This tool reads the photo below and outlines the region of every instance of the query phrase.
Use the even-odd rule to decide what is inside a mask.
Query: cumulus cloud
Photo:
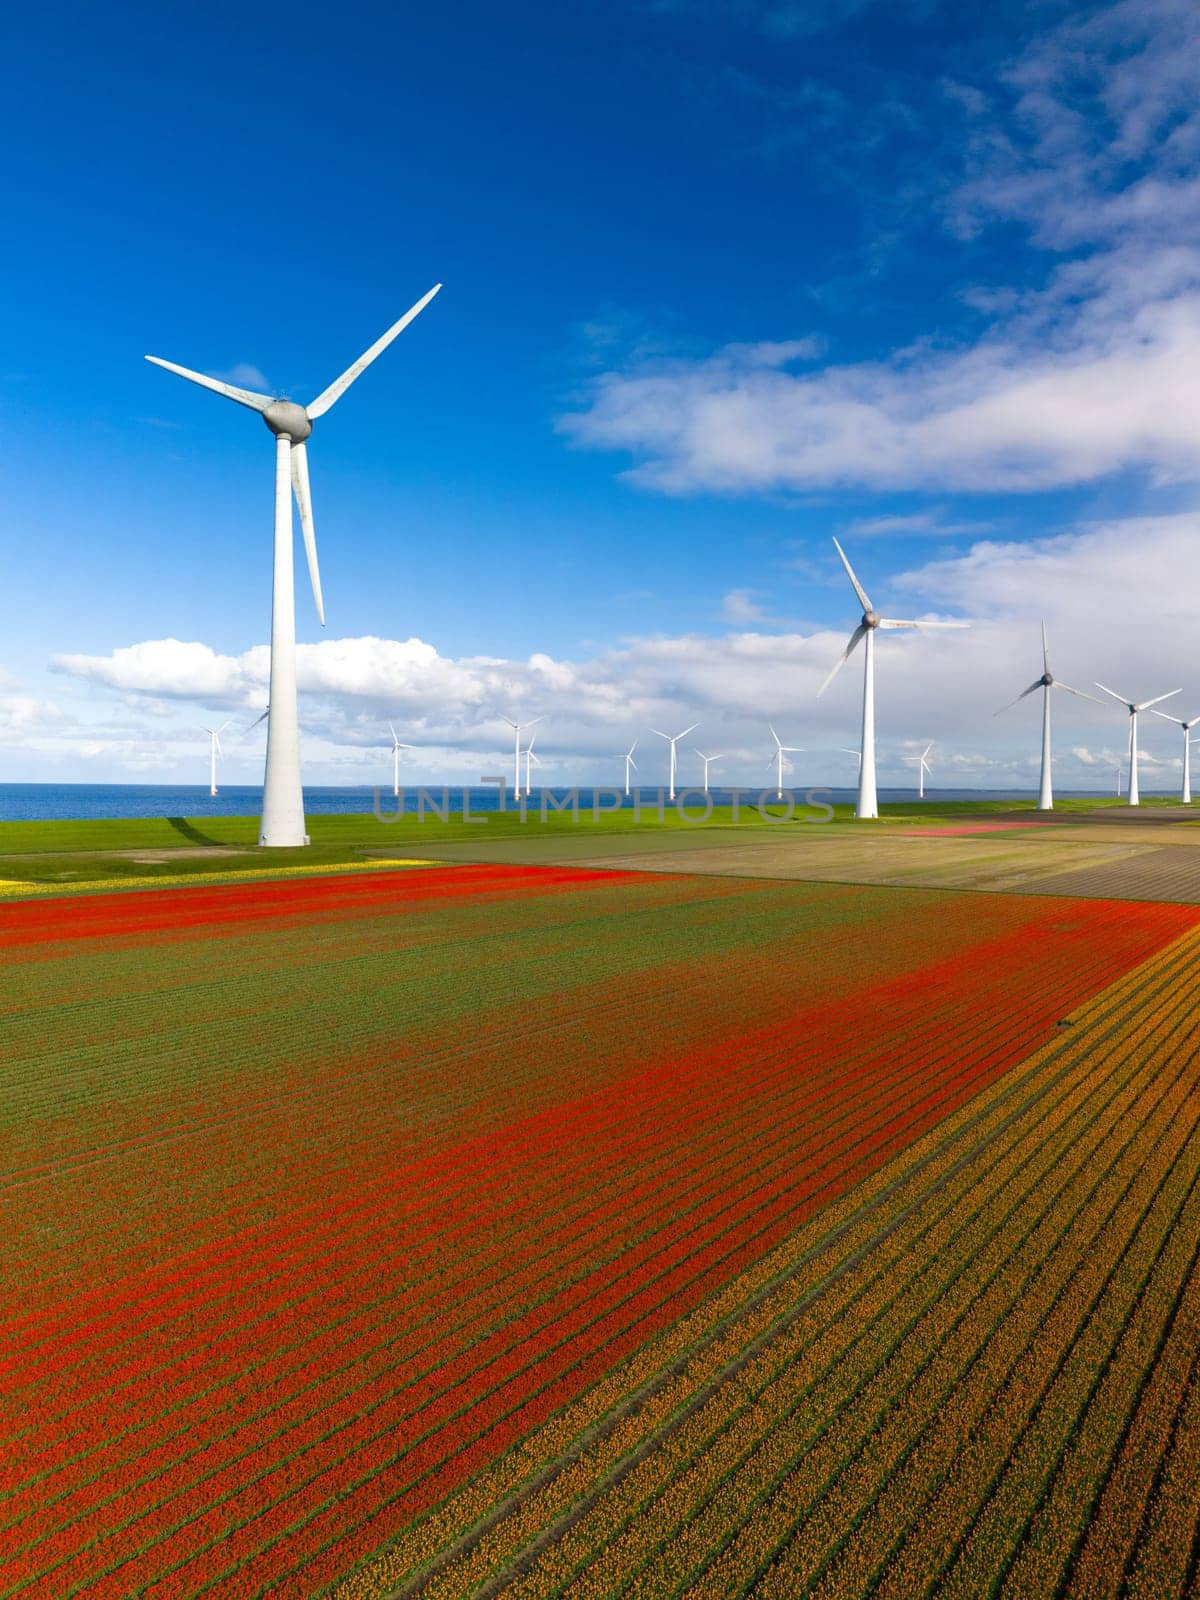
[[[772,722],[786,742],[806,746],[796,770],[802,780],[851,784],[855,763],[838,750],[858,744],[862,658],[856,657],[819,701],[815,694],[858,616],[847,584],[843,611],[831,626],[771,631],[760,622],[734,622],[723,635],[642,637],[569,660],[538,651],[525,659],[445,656],[423,639],[342,638],[298,647],[306,771],[312,781],[374,781],[383,769],[388,720],[415,746],[406,769],[423,780],[460,781],[503,769],[512,736],[502,717],[543,718],[537,743],[546,782],[605,781],[617,756],[641,730],[698,722],[701,746],[726,752],[725,780],[754,782],[767,768]],[[1046,618],[1055,675],[1088,692],[1097,678],[1134,697],[1151,697],[1184,682],[1179,715],[1200,713],[1200,677],[1191,671],[1200,516],[1181,515],[1096,525],[1027,544],[989,539],[899,574],[891,570],[883,544],[869,544],[855,562],[859,575],[885,612],[968,617],[967,632],[884,635],[879,641],[877,691],[881,770],[886,781],[907,781],[913,751],[935,740],[938,784],[1029,786],[1037,763],[1041,735],[1036,696],[993,716],[1041,672],[1040,617]],[[58,671],[120,706],[105,735],[115,750],[147,750],[130,732],[154,717],[156,746],[178,760],[199,761],[198,729],[219,710],[246,714],[236,741],[227,741],[246,781],[257,777],[263,730],[245,732],[266,699],[267,651],[261,644],[233,657],[180,641],[149,641],[100,656],[60,656]],[[1128,720],[1119,705],[1092,705],[1062,695],[1055,705],[1058,776],[1065,787],[1094,785],[1123,759]],[[1142,746],[1165,780],[1178,769],[1178,728],[1146,717]],[[644,782],[657,782],[656,749],[644,764]],[[66,741],[83,737],[73,725],[62,730]]]
[[[665,493],[808,491],[850,485],[877,489],[1036,490],[1075,485],[1134,468],[1157,480],[1192,479],[1200,472],[1200,443],[1191,422],[1200,402],[1200,10],[1175,0],[1123,0],[1083,21],[1069,21],[1039,37],[987,89],[957,96],[966,120],[966,166],[947,208],[950,228],[966,234],[999,219],[1020,222],[1044,251],[1070,252],[1040,286],[974,285],[965,292],[991,325],[975,342],[946,348],[928,341],[872,361],[792,368],[810,346],[781,362],[775,352],[794,343],[725,346],[698,360],[643,358],[598,375],[559,427],[576,445],[631,455],[630,480]]]

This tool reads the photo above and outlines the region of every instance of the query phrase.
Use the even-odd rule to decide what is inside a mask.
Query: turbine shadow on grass
[[[171,827],[181,834],[192,843],[207,846],[217,846],[220,842],[202,833],[184,818],[180,817],[168,817],[166,819]]]

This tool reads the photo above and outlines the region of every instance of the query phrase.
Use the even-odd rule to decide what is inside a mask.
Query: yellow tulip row
[[[508,1590],[513,1594],[602,1594],[644,1567],[631,1593],[659,1594],[693,1579],[696,1593],[728,1594],[764,1575],[773,1555],[786,1544],[777,1593],[795,1594],[806,1570],[815,1578],[863,1519],[901,1460],[941,1461],[947,1432],[923,1453],[909,1448],[910,1436],[953,1398],[966,1370],[986,1394],[997,1332],[1021,1349],[1013,1297],[1021,1282],[1041,1287],[1039,1304],[1081,1266],[1088,1249],[1070,1229],[1085,1190],[1121,1136],[1138,1127],[1139,1097],[1152,1095],[1151,1077],[1119,1026],[1141,1010],[1149,987],[1175,987],[1194,967],[1197,936],[1189,935],[1077,1011],[1068,1044],[1057,1041],[944,1123],[584,1395],[477,1477],[336,1591],[340,1600],[385,1594],[460,1537],[477,1519],[512,1496],[511,1511],[474,1550],[426,1588],[431,1600],[471,1595],[541,1530],[585,1499],[612,1468],[684,1406],[714,1374],[909,1201],[905,1178],[917,1169],[925,1187],[950,1170],[966,1144],[1000,1125],[1011,1110],[1005,1090],[1024,1076],[1024,1093],[1053,1084],[1068,1051],[1076,1057],[1073,1071],[1000,1141],[983,1173],[970,1166],[840,1281],[656,1452],[634,1470]],[[839,1225],[835,1260],[819,1257],[789,1278],[660,1387],[651,1401],[562,1468],[540,1493],[521,1492],[531,1475],[572,1448],[640,1383],[681,1356]],[[805,1524],[802,1536],[779,1540],[785,1502]],[[1122,1173],[1145,1158],[1147,1129],[1124,1149]],[[1093,1220],[1115,1203],[1112,1181],[1088,1200]],[[1106,1071],[1120,1080],[1119,1095],[1100,1114],[1094,1103],[1109,1082]],[[1102,1073],[1088,1027],[1109,1031]],[[763,1507],[743,1528],[737,1511],[757,1494]],[[1050,1178],[1059,1186],[1050,1212],[1044,1198]],[[1041,1257],[1059,1240],[1053,1272]],[[1159,1122],[1173,1114],[1160,1099]]]
[[[285,866],[222,870],[200,873],[171,873],[141,877],[130,875],[102,879],[48,882],[29,880],[0,879],[0,899],[9,900],[50,897],[122,890],[160,889],[166,887],[207,887],[225,883],[338,874],[349,872],[389,870],[400,867],[440,866],[444,863],[429,859],[389,858],[305,866]]]
[[[763,1505],[702,1585],[704,1592],[731,1594],[774,1548],[780,1527],[791,1524],[772,1492],[782,1479],[804,1532],[792,1546],[799,1556],[807,1543],[814,1561],[822,1560],[850,1527],[882,1454],[887,1470],[892,1433],[902,1442],[917,1380],[944,1396],[956,1379],[943,1353],[949,1326],[969,1308],[986,1335],[998,1312],[985,1301],[977,1305],[982,1280],[999,1285],[1001,1301],[1010,1300],[1006,1250],[1012,1219],[1014,1185],[1036,1205],[1040,1186],[1070,1152],[1082,1154],[1088,1146],[1078,1127],[1091,1094],[1087,1071],[1079,1071],[1071,1095],[1056,1109],[1059,1137],[1049,1141],[1044,1127],[1029,1138],[1042,1140],[1040,1160],[1031,1167],[1027,1148],[1012,1149],[990,1178],[990,1201],[967,1217],[972,1195],[964,1191],[933,1233],[918,1244],[905,1294],[899,1294],[892,1274],[861,1284],[844,1327],[829,1323],[829,1307],[818,1307],[817,1320],[827,1324],[801,1360],[792,1350],[777,1350],[779,1377],[758,1393],[754,1407],[741,1406],[723,1436],[716,1431],[717,1414],[699,1420],[685,1476],[679,1471],[678,1440],[672,1440],[672,1459],[656,1463],[670,1487],[655,1499],[643,1498],[640,1517],[629,1520],[625,1542],[592,1562],[590,1573],[630,1571],[638,1561],[633,1546],[639,1529],[650,1529],[659,1552],[634,1593],[668,1593],[672,1582],[697,1572],[739,1526],[739,1508],[758,1499]],[[604,1584],[579,1573],[572,1594],[605,1593]],[[678,1513],[699,1501],[704,1509],[682,1527]],[[847,1456],[866,1447],[865,1457],[846,1473]],[[780,1592],[797,1592],[794,1569]],[[968,1191],[979,1185],[964,1177]],[[678,1514],[666,1515],[669,1500]]]

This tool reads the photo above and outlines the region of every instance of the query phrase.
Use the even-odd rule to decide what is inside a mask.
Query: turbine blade
[[[662,737],[670,742],[670,736],[657,729],[648,730],[660,737]]]
[[[435,296],[442,286],[439,282],[395,323],[348,369],[319,395],[306,409],[310,419],[316,419],[327,413],[344,392],[361,374],[415,318]]]
[[[1025,698],[1043,686],[1040,678],[1032,684],[1011,701],[992,715],[997,716],[1016,705],[1021,700]]]
[[[778,735],[772,726],[768,725],[773,739],[778,747],[782,748],[781,742]]]
[[[1186,729],[1187,725],[1183,720],[1157,710],[1152,710],[1151,714],[1158,716],[1164,720],[1168,720]]]
[[[1041,624],[1044,672],[1049,675],[1048,647],[1047,634],[1045,620],[1042,619]]]
[[[1067,685],[1060,680],[1055,679],[1052,686],[1095,704],[1103,704],[1097,698],[1078,690],[1071,686]],[[1156,714],[1163,715],[1162,713],[1154,713]]]
[[[689,733],[695,730],[698,726],[698,724],[694,724],[686,728],[679,734],[675,736],[676,740],[681,739]]]
[[[833,541],[843,565],[857,596],[860,601],[865,612],[873,609],[870,600],[855,574],[838,540],[834,537]]]
[[[311,584],[317,613],[321,624],[325,626],[325,616],[319,571],[311,502],[306,447],[304,443],[292,445],[290,453],[293,488],[300,518]]]
[[[860,624],[853,632],[845,648],[830,671],[817,692],[818,697],[824,693],[826,689],[840,671],[860,640],[864,637],[868,630],[864,625]]]
[[[387,725],[391,734],[394,743],[398,742],[396,731],[393,725],[389,722]]]
[[[967,629],[971,624],[958,621],[908,620],[880,618],[878,625],[881,629]]]
[[[1182,692],[1182,687],[1170,692],[1164,694],[1142,703],[1137,707],[1138,711],[1146,710],[1164,700]]]
[[[147,355],[146,360],[260,413],[266,411],[273,403],[273,397],[260,394],[237,387],[160,358]]]
[[[632,760],[632,757],[627,757],[630,765],[633,770],[638,770],[636,762]]]
[[[1128,710],[1130,705],[1129,701],[1096,680],[1094,685],[1098,687]]]

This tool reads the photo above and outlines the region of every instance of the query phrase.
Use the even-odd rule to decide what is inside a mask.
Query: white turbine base
[[[1051,744],[1051,687],[1047,684],[1043,684],[1043,717],[1041,771],[1037,809],[1041,811],[1053,811]]]
[[[864,640],[864,680],[859,790],[855,814],[858,819],[874,819],[878,817],[875,758],[874,687],[874,628],[866,629]]]
[[[294,562],[290,460],[291,441],[285,434],[276,437],[274,560],[269,702],[263,805],[259,844],[268,848],[295,848],[310,843],[305,827],[300,761],[296,670]]]

